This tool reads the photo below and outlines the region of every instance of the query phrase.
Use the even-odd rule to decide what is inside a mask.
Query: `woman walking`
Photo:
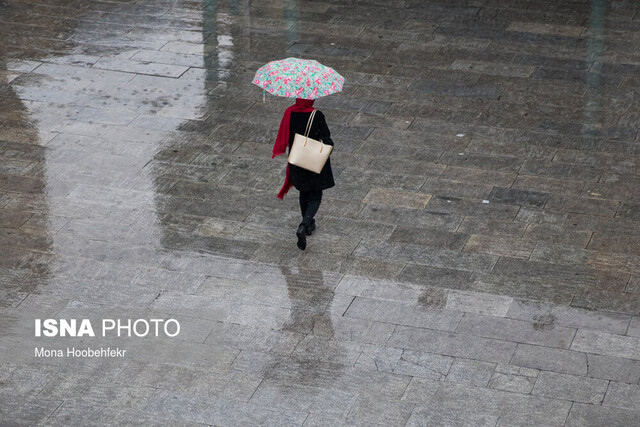
[[[296,232],[298,248],[302,250],[306,249],[306,237],[312,234],[316,227],[314,217],[318,210],[322,199],[322,191],[335,186],[329,158],[319,174],[307,170],[291,164],[287,165],[285,182],[277,197],[282,199],[293,185],[300,193],[300,205],[302,220]],[[291,148],[296,133],[304,135],[308,121],[313,111],[314,100],[296,98],[295,104],[286,109],[280,125],[278,134],[273,149],[273,157],[284,154],[287,148]],[[325,144],[333,146],[329,130],[322,112],[316,111],[308,136],[313,139],[320,140]]]

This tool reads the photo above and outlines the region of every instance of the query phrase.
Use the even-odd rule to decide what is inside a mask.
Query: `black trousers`
[[[302,223],[308,226],[314,222],[314,217],[318,210],[320,206],[322,198],[322,190],[314,190],[310,191],[300,191],[300,199],[299,197],[301,213],[303,218]]]

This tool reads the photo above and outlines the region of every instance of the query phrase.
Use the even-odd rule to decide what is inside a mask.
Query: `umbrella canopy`
[[[332,68],[323,65],[316,61],[296,58],[288,58],[282,60],[272,61],[261,67],[254,76],[253,83],[276,96],[309,99],[314,99],[341,91],[343,87],[344,78]]]

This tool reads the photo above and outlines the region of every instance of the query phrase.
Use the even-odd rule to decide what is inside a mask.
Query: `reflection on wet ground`
[[[342,425],[640,425],[640,138],[638,131],[640,104],[640,5],[631,0],[551,1],[462,0],[344,1],[100,1],[26,0],[0,3],[0,310],[2,318],[0,412],[3,422],[69,424]],[[276,200],[286,164],[271,158],[271,146],[287,99],[266,98],[250,81],[256,69],[268,61],[291,56],[313,58],[333,67],[347,78],[344,92],[316,102],[327,118],[337,148],[332,158],[337,186],[327,192],[306,252],[296,249],[297,193]],[[36,318],[136,319],[176,317],[183,327],[178,338],[35,338],[32,327]],[[129,350],[125,359],[35,358],[35,346],[51,348],[117,346]]]

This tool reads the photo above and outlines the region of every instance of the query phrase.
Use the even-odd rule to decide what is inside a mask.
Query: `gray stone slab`
[[[446,425],[450,425],[470,427],[474,426],[483,427],[495,426],[499,418],[497,415],[488,415],[481,412],[477,413],[462,411],[455,409],[447,409],[418,406],[414,410],[406,425],[411,426]]]
[[[462,313],[444,310],[437,310],[416,305],[410,305],[389,301],[383,301],[359,297],[356,298],[349,307],[345,314],[347,316],[381,321],[387,323],[427,328],[446,331],[454,331],[459,322],[462,317]]]
[[[480,387],[487,387],[488,384],[494,372],[496,365],[495,363],[466,359],[456,358],[453,363],[446,377],[446,381],[461,384],[465,384]]]
[[[367,395],[359,398],[348,418],[348,422],[354,424],[361,424],[402,425],[406,423],[413,410],[415,405],[409,402],[404,402],[383,400],[376,396]]]
[[[480,183],[463,183],[452,180],[436,178],[428,178],[424,185],[421,187],[421,191],[432,194],[437,194],[446,197],[458,197],[481,198],[487,198],[493,187],[492,185]]]
[[[271,425],[302,425],[307,414],[302,412],[287,410],[278,410],[258,405],[211,397],[174,392],[162,391],[155,394],[150,400],[144,410],[148,413],[159,417],[177,420],[184,422],[198,422],[208,424],[226,424],[231,423],[246,424],[267,423]]]
[[[620,204],[619,202],[612,200],[589,198],[585,198],[565,196],[560,196],[552,195],[546,205],[549,209],[573,213],[586,213],[609,217],[613,217],[616,213]]]
[[[633,293],[622,293],[615,291],[609,291],[590,288],[579,288],[571,304],[572,306],[591,310],[608,311],[634,315],[640,315],[640,302]]]
[[[451,290],[447,292],[447,299],[445,309],[450,310],[467,312],[499,317],[505,317],[514,300],[511,297],[489,294]]]
[[[572,350],[624,358],[636,360],[640,360],[640,338],[612,334],[603,332],[583,330],[579,330],[576,335],[571,345]]]
[[[514,258],[518,258],[529,259],[535,248],[535,243],[517,240],[508,237],[494,236],[484,236],[472,234],[467,241],[463,249],[466,252],[472,253],[489,254]]]
[[[600,269],[592,268],[594,262],[590,265],[576,261],[562,263],[534,261],[503,257],[498,260],[492,274],[512,277],[525,275],[531,279],[545,281],[554,279],[557,283],[570,285],[594,287],[608,289],[622,289],[628,279],[627,275]],[[553,249],[545,253],[545,261],[562,261],[558,256],[563,254]],[[567,252],[575,253],[574,248],[564,247]],[[543,246],[539,245],[535,247],[542,252]],[[553,259],[552,253],[558,257]]]
[[[557,324],[577,328],[596,330],[614,333],[615,334],[625,334],[631,316],[612,313],[597,312],[569,307],[559,306],[525,301],[515,300],[511,305],[508,313],[506,317],[534,322],[552,324]]]
[[[306,386],[298,386],[271,380],[265,380],[260,385],[251,398],[250,403],[270,408],[280,408],[284,410],[290,410],[304,413],[308,412],[321,414],[327,416],[338,416],[344,418],[348,415],[356,403],[357,397],[356,393],[345,392],[338,389],[332,389],[318,388]]]
[[[602,403],[609,384],[607,380],[601,380],[571,375],[542,371],[539,375],[536,381],[532,394],[561,399],[565,399],[577,402],[596,404]]]
[[[450,166],[442,173],[441,178],[443,179],[460,182],[469,183],[475,183],[479,182],[496,186],[509,187],[514,181],[517,175],[510,173],[487,171],[477,169],[463,168]]]
[[[461,214],[466,216],[479,217],[487,217],[506,220],[514,219],[518,211],[517,206],[509,206],[502,204],[494,204],[488,203],[484,200],[465,199],[439,196],[435,196],[429,202],[426,209],[432,212],[452,214]]]
[[[527,376],[510,374],[495,372],[491,378],[488,385],[489,388],[499,390],[517,393],[530,394],[536,381],[536,378]]]
[[[462,220],[461,214],[453,212],[445,213],[432,211],[427,208],[424,210],[418,210],[405,208],[368,205],[362,209],[357,218],[366,220],[392,224],[425,228],[438,228],[442,230],[453,231],[456,229]]]
[[[440,382],[429,399],[429,407],[445,411],[455,410],[463,414],[482,414],[486,416],[498,416],[506,425],[513,424],[520,424],[526,420],[537,425],[555,425],[563,423],[571,406],[570,402],[557,400],[536,396],[527,395],[445,382]],[[417,394],[420,390],[409,387],[404,397],[405,400],[413,401],[417,399],[424,401],[424,397]]]
[[[353,391],[357,393],[374,392],[392,399],[401,397],[409,382],[410,377],[382,372],[373,375],[367,370],[319,361],[312,363],[301,361],[288,357],[279,357],[264,353],[244,351],[235,359],[232,369],[285,382],[293,382],[300,385],[326,388],[332,387],[347,391]]]
[[[626,333],[629,335],[633,336],[640,337],[640,316],[633,316],[631,319],[628,329]]]
[[[341,265],[340,273],[347,275],[355,275],[378,278],[389,279],[395,279],[401,272],[406,264],[394,262],[389,262],[349,256]]]
[[[539,207],[543,207],[549,198],[549,194],[545,193],[505,188],[494,187],[494,188],[489,196],[489,200],[496,203],[502,203],[520,205],[526,205]]]
[[[529,224],[522,238],[527,241],[536,242],[541,242],[554,244],[558,244],[580,248],[586,248],[590,242],[593,232],[586,230],[572,230],[559,225],[547,224]]]
[[[588,376],[598,378],[621,382],[631,383],[636,384],[640,379],[640,361],[627,359],[618,357],[606,356],[591,354],[587,354],[588,366]]]
[[[448,356],[444,356],[436,354],[420,352],[409,350],[402,350],[402,353],[393,369],[393,373],[415,377],[428,378],[437,380],[443,378],[451,368],[452,363],[454,359]]]
[[[508,342],[485,338],[476,336],[444,332],[418,328],[398,326],[392,335],[387,344],[392,346],[439,354],[499,363],[507,363],[515,350],[516,344]]]
[[[422,287],[408,283],[398,282],[394,281],[347,275],[342,278],[334,291],[337,295],[342,294],[351,295],[355,297],[361,297],[375,304],[375,301],[391,301],[400,302],[409,305],[416,305],[424,290]]]
[[[503,318],[492,317],[466,313],[455,331],[473,335],[524,343],[534,344],[560,348],[569,348],[576,331],[575,329],[558,326],[548,327],[535,323]]]
[[[65,401],[47,421],[47,425],[57,425],[77,423],[82,424],[98,423],[104,425],[151,424],[178,423],[178,420],[155,416],[137,411],[122,411],[110,409],[106,409],[98,406],[79,404],[72,401]],[[181,421],[180,425],[192,427],[200,427],[204,424]]]
[[[425,265],[438,268],[444,268],[464,270],[468,271],[489,272],[495,264],[497,257],[493,255],[463,253],[451,250],[442,249],[440,250],[416,245],[389,243],[371,243],[367,245],[360,245],[354,250],[354,255],[375,259],[392,260],[421,265]]]
[[[542,224],[563,225],[569,215],[568,213],[530,207],[525,207],[521,208],[516,217],[516,221],[520,221],[532,224]]]
[[[525,232],[526,224],[504,220],[494,220],[489,218],[465,217],[463,221],[456,231],[460,233],[495,236],[507,236],[520,237]]]
[[[431,287],[450,289],[468,289],[473,282],[474,273],[467,271],[433,267],[421,265],[407,264],[398,277],[398,280]],[[446,303],[443,294],[442,307]]]
[[[519,175],[511,187],[515,189],[537,191],[538,191],[571,195],[576,196],[580,195],[581,191],[585,185],[584,181],[577,180],[559,179],[540,176],[526,175]]]
[[[92,384],[89,378],[72,375],[55,376],[40,393],[43,398],[64,400],[73,402],[79,404],[97,407],[130,410],[141,410],[156,390],[154,388],[141,386],[130,386],[107,384]]]
[[[28,398],[17,396],[7,396],[2,398],[3,405],[3,409],[0,420],[8,425],[24,425],[43,424],[53,414],[62,403],[62,400],[49,400],[34,398]]]
[[[438,229],[410,227],[397,227],[391,235],[388,240],[390,242],[407,243],[441,248],[454,249],[462,249],[468,237],[466,234],[443,231]]]
[[[535,301],[548,302],[567,305],[571,303],[576,291],[576,285],[557,283],[552,283],[542,280],[534,280],[511,277],[505,277],[494,275],[478,275],[467,288],[474,291],[510,296],[515,298],[530,299]]]
[[[595,426],[625,426],[638,424],[640,421],[640,411],[627,410],[616,408],[611,408],[595,405],[588,404],[574,403],[571,408],[569,415],[566,420],[566,426],[582,426],[586,425]]]
[[[235,371],[231,371],[227,373],[213,372],[205,368],[199,368],[166,364],[155,364],[142,362],[129,362],[118,375],[114,382],[127,386],[141,386],[164,390],[170,390],[196,394],[207,393],[218,397],[247,402],[263,379]]]
[[[639,411],[640,409],[640,386],[635,384],[621,383],[612,381],[607,390],[606,396],[602,404],[604,406],[622,408]]]

